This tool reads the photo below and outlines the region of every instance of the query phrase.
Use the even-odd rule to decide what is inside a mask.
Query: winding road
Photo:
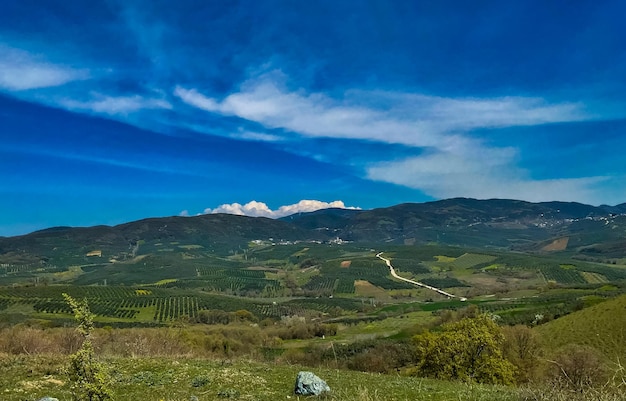
[[[463,297],[458,297],[454,295],[432,286],[402,277],[398,275],[392,265],[390,260],[382,257],[383,252],[379,252],[376,257],[384,261],[389,268],[392,276],[398,279],[421,287],[429,289],[450,298],[457,298],[461,301],[466,301],[467,299]]]

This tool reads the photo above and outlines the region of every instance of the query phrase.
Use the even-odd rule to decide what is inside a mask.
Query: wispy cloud
[[[368,168],[367,175],[369,179],[393,183],[418,189],[436,198],[448,198],[461,196],[481,199],[496,198],[518,199],[536,202],[557,200],[566,201],[575,201],[596,204],[604,202],[600,185],[609,179],[605,176],[557,179],[532,179],[526,170],[515,167],[516,151],[511,148],[494,148],[482,147],[474,150],[478,152],[449,152],[439,151],[422,156],[396,161],[381,163]]]
[[[253,141],[268,142],[272,142],[279,141],[283,139],[279,136],[265,133],[256,132],[243,130],[240,130],[235,133],[231,133],[231,138]]]
[[[111,115],[124,115],[146,109],[172,109],[172,105],[164,99],[152,98],[146,98],[138,95],[130,96],[109,96],[95,93],[93,100],[84,101],[80,101],[72,99],[63,99],[59,101],[60,105],[71,110],[86,111]]]
[[[112,154],[106,155],[97,154],[83,149],[71,150],[66,151],[32,146],[27,148],[13,146],[4,144],[0,144],[0,150],[25,155],[43,156],[63,160],[67,160],[104,165],[154,173],[161,173],[192,177],[206,177],[205,172],[186,168],[175,163],[173,159],[169,158],[165,164],[164,159],[155,161],[154,160],[146,159],[145,155],[131,159],[117,155]],[[207,171],[210,166],[206,165]]]
[[[311,212],[318,210],[330,208],[336,208],[358,210],[358,207],[346,206],[344,202],[339,200],[329,202],[325,202],[317,200],[302,200],[295,204],[281,206],[277,209],[273,210],[266,204],[262,202],[252,201],[243,205],[238,203],[226,204],[221,205],[213,209],[209,208],[205,209],[203,214],[211,214],[222,213],[255,217],[279,218],[298,213]],[[184,210],[180,216],[188,215],[188,211]]]
[[[89,75],[87,71],[56,64],[54,64],[23,50],[14,48],[0,44],[0,89],[11,91],[18,91],[58,86],[63,85],[72,81],[88,79]]]
[[[391,155],[388,162],[365,166],[367,179],[393,183],[418,189],[433,197],[440,198],[463,196],[480,198],[503,197],[535,201],[556,199],[586,201],[598,201],[593,187],[603,181],[605,177],[587,177],[572,179],[535,180],[525,171],[516,167],[520,151],[513,147],[491,147],[474,137],[470,132],[475,129],[538,125],[547,123],[581,121],[594,118],[581,103],[550,103],[541,98],[513,96],[490,98],[452,98],[420,94],[373,91],[348,91],[338,100],[320,93],[308,93],[303,90],[289,91],[279,83],[283,77],[270,74],[243,84],[240,90],[221,99],[206,96],[196,90],[177,87],[173,93],[188,105],[213,113],[235,116],[262,124],[268,128],[280,128],[311,137],[347,138],[399,144],[420,149],[421,155],[398,160]]]
[[[445,147],[448,140],[459,141],[457,133],[479,128],[490,128],[542,124],[555,122],[578,121],[591,118],[582,105],[577,103],[565,103],[551,104],[540,98],[510,97],[481,99],[475,98],[462,98],[458,99],[416,94],[359,91],[347,92],[342,99],[334,99],[320,93],[307,93],[303,90],[288,91],[269,75],[243,83],[240,91],[229,95],[221,100],[204,95],[195,89],[176,87],[174,94],[187,104],[209,112],[235,116],[259,123],[269,128],[280,128],[296,132],[306,136],[362,139],[424,147]]]
[[[206,96],[202,94],[195,89],[187,89],[177,86],[174,90],[174,94],[186,103],[190,105],[206,111],[214,112],[219,110],[219,105],[217,101]]]

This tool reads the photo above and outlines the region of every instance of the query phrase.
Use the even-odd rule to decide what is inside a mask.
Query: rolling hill
[[[623,362],[626,358],[626,318],[626,295],[609,300],[573,313],[537,327],[536,329],[549,349],[556,350],[566,345],[575,344],[590,346],[602,352],[605,357],[614,361],[618,358]]]
[[[483,200],[456,198],[426,203],[411,203],[364,211],[354,210],[328,209],[294,215],[278,220],[220,214],[185,217],[152,218],[114,226],[100,226],[80,228],[56,227],[21,236],[0,238],[0,263],[21,263],[28,264],[53,261],[66,263],[81,262],[89,252],[101,250],[110,255],[136,255],[138,247],[174,242],[195,245],[217,254],[225,254],[246,246],[249,241],[326,241],[336,238],[346,241],[368,243],[420,244],[435,243],[479,248],[486,247],[529,252],[547,251],[546,244],[559,238],[567,238],[565,251],[593,262],[626,257],[626,215],[617,213],[626,211],[626,205],[596,207],[577,203],[553,202],[535,203],[513,200]]]
[[[178,217],[152,218],[128,223],[112,227],[108,226],[83,227],[79,228],[59,227],[43,230],[22,236],[0,238],[0,263],[19,263],[19,261],[38,259],[45,262],[82,263],[85,255],[94,250],[99,250],[108,255],[136,255],[139,248],[145,245],[176,242],[196,245],[218,254],[227,253],[253,239],[262,238],[271,238],[291,240],[317,239],[316,233],[279,220],[220,214],[190,217]]]

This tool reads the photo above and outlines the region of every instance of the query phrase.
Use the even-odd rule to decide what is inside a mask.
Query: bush
[[[200,375],[195,377],[194,377],[191,382],[192,386],[197,388],[198,387],[202,387],[210,383],[210,380],[208,376],[204,375]]]
[[[415,374],[446,380],[450,379],[492,384],[512,384],[515,367],[503,357],[502,352],[504,337],[499,327],[487,315],[481,315],[475,318],[466,318],[454,323],[443,324],[441,332],[428,332],[414,337],[418,363],[415,370]]]
[[[539,357],[541,354],[541,349],[537,333],[527,326],[520,325],[508,326],[503,328],[503,332],[505,337],[504,348],[504,354],[507,360],[517,367],[515,375],[517,383],[525,383],[537,377],[540,364]]]
[[[607,381],[607,371],[601,360],[597,351],[593,348],[579,345],[571,344],[562,349],[555,357],[551,364],[549,375],[555,387],[565,388],[577,391],[582,391],[587,388],[597,386]]]
[[[393,371],[397,371],[415,361],[413,356],[414,350],[410,343],[385,341],[377,340],[372,347],[356,354],[347,361],[347,368],[365,372],[384,373],[389,373]]]
[[[111,380],[104,366],[95,359],[91,336],[93,329],[93,315],[90,311],[86,300],[78,301],[66,294],[62,294],[71,308],[78,323],[78,331],[84,338],[81,348],[74,354],[70,356],[70,365],[68,369],[68,376],[71,383],[71,389],[75,401],[103,401],[112,399],[111,389],[107,386]]]

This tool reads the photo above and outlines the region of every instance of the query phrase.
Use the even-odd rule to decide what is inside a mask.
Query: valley
[[[623,326],[615,326],[611,331],[594,331],[599,342],[588,341],[586,334],[566,336],[554,334],[562,324],[584,334],[589,328],[576,316],[624,299],[626,292],[626,248],[620,245],[626,238],[626,216],[589,206],[560,204],[550,206],[512,201],[481,201],[458,199],[369,211],[331,209],[275,220],[226,215],[149,219],[114,227],[54,228],[18,237],[0,238],[0,332],[0,349],[7,354],[71,353],[73,313],[64,296],[87,300],[94,317],[96,348],[110,359],[130,354],[140,358],[193,356],[211,359],[251,358],[257,361],[386,373],[399,372],[412,377],[415,366],[413,341],[431,330],[435,332],[458,322],[487,315],[505,331],[526,327],[540,340],[547,359],[567,345],[591,346],[606,363],[623,357]],[[541,375],[538,360],[523,369],[525,376]],[[617,319],[619,307],[608,307],[602,319]],[[26,333],[43,338],[39,341],[24,342]]]
[[[19,237],[0,238],[0,300],[0,315],[18,319],[68,320],[69,314],[60,293],[88,298],[99,322],[124,325],[159,325],[196,317],[203,309],[248,310],[259,319],[298,315],[308,319],[371,318],[386,304],[410,305],[440,303],[443,309],[456,298],[478,303],[485,310],[498,308],[513,323],[528,323],[543,306],[562,308],[553,315],[561,316],[587,296],[611,297],[620,292],[626,276],[626,247],[613,246],[605,253],[603,248],[626,240],[626,216],[615,213],[622,207],[612,207],[610,212],[591,206],[561,203],[537,204],[517,201],[456,199],[369,211],[330,209],[276,220],[227,215],[150,219],[114,227],[54,228]],[[507,241],[506,247],[493,245],[496,236]]]

